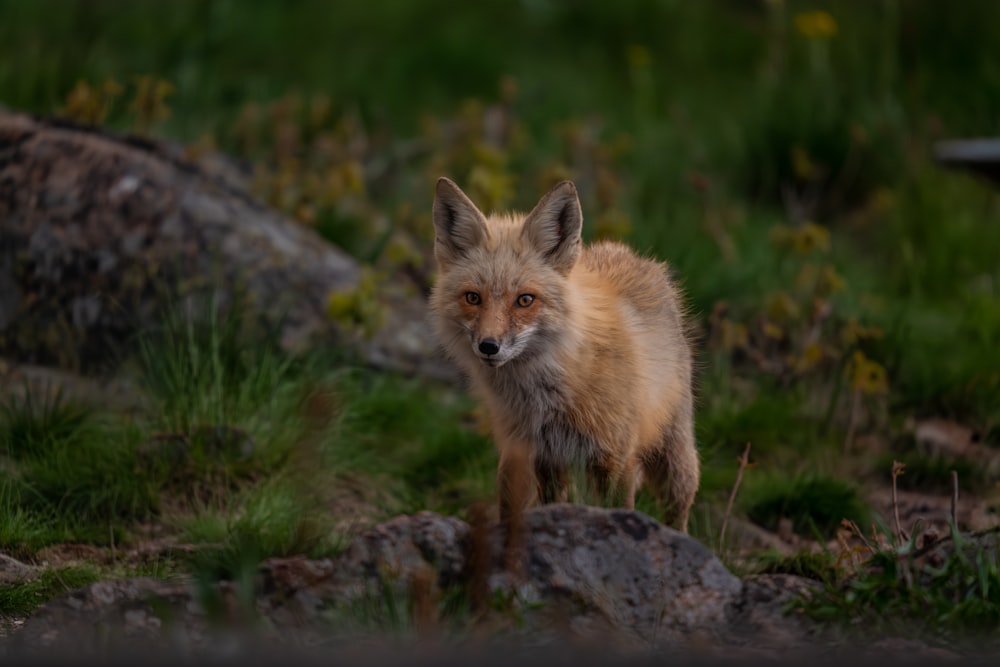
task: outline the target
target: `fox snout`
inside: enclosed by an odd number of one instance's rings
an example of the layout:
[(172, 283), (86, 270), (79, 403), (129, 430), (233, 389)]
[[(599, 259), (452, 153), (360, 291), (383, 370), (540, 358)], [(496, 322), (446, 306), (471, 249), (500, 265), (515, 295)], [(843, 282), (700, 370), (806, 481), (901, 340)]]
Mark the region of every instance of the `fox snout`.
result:
[(503, 345), (499, 339), (491, 336), (486, 336), (477, 341), (473, 339), (473, 346), (482, 362), (491, 367), (497, 367), (503, 364), (511, 358), (510, 352), (511, 352), (510, 346)]
[(478, 345), (479, 352), (487, 356), (497, 355), (501, 348), (500, 344), (495, 338), (484, 338)]

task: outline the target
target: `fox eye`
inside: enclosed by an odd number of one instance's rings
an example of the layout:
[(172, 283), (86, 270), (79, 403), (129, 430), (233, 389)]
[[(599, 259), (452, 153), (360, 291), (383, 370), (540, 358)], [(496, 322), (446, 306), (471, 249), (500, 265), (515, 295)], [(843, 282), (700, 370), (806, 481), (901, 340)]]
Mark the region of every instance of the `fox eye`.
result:
[(465, 299), (468, 304), (473, 305), (479, 305), (481, 302), (481, 297), (478, 293), (469, 291), (465, 293)]
[(535, 298), (532, 294), (522, 294), (517, 297), (516, 303), (519, 307), (526, 308), (530, 306), (534, 302)]

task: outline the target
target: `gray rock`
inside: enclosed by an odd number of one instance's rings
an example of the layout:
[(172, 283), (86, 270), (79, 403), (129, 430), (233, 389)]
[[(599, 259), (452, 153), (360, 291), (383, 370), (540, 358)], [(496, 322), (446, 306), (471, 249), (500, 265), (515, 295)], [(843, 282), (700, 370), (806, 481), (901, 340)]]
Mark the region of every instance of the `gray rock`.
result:
[(40, 568), (36, 566), (25, 564), (5, 554), (0, 553), (0, 586), (4, 586), (25, 581), (34, 578), (40, 572)]
[[(637, 642), (646, 646), (679, 642), (697, 635), (714, 636), (725, 630), (727, 607), (740, 592), (741, 584), (706, 547), (692, 538), (667, 527), (642, 513), (557, 503), (532, 510), (525, 515), (527, 536), (523, 557), (525, 565), (521, 578), (499, 567), (502, 560), (497, 559), (491, 581), (492, 589), (512, 589), (523, 606), (540, 608), (545, 622), (552, 623), (560, 616), (572, 619), (571, 634), (581, 634), (595, 627), (611, 628), (621, 643)], [(503, 531), (496, 529), (493, 541), (495, 553), (501, 551)]]
[(342, 599), (353, 599), (367, 593), (374, 582), (394, 582), (405, 594), (416, 576), (430, 566), (437, 572), (436, 584), (440, 589), (461, 582), (467, 571), (467, 547), (470, 529), (466, 523), (458, 519), (424, 511), (413, 515), (396, 517), (368, 531), (354, 540), (348, 548), (337, 560), (333, 583)]
[(74, 645), (81, 654), (94, 653), (113, 638), (123, 642), (160, 640), (166, 619), (176, 624), (175, 628), (183, 627), (187, 642), (201, 641), (203, 637), (201, 610), (190, 604), (192, 591), (184, 584), (161, 582), (146, 577), (98, 582), (73, 591), (43, 607), (25, 622), (13, 636), (12, 649), (26, 652)]
[(17, 362), (48, 365), (88, 373), (115, 370), (138, 330), (161, 321), (164, 304), (189, 304), (194, 295), (210, 295), (224, 306), (233, 302), (237, 291), (245, 291), (254, 310), (280, 331), (281, 341), (288, 349), (302, 349), (318, 343), (352, 342), (375, 364), (419, 372), (431, 359), (429, 373), (446, 377), (453, 376), (430, 352), (434, 349), (419, 296), (402, 293), (385, 296), (390, 315), (369, 341), (334, 324), (326, 313), (330, 293), (356, 289), (362, 270), (355, 260), (306, 227), (258, 203), (245, 188), (245, 183), (216, 169), (196, 165), (165, 144), (125, 137), (0, 110), (0, 355)]
[[(781, 607), (803, 584), (775, 578), (740, 581), (700, 542), (664, 526), (642, 513), (571, 505), (551, 505), (526, 512), (523, 539), (510, 553), (507, 533), (498, 525), (475, 529), (457, 519), (426, 512), (393, 518), (360, 536), (335, 559), (311, 560), (300, 557), (268, 560), (262, 566), (253, 592), (226, 581), (209, 590), (186, 583), (133, 579), (96, 583), (42, 606), (14, 636), (18, 648), (39, 649), (72, 640), (77, 646), (90, 647), (96, 635), (110, 633), (123, 642), (139, 640), (196, 651), (218, 646), (219, 627), (240, 631), (228, 636), (244, 647), (255, 641), (301, 646), (357, 637), (350, 613), (361, 605), (399, 600), (406, 615), (421, 581), (430, 585), (422, 594), (436, 600), (453, 587), (475, 588), (477, 578), (485, 578), (494, 619), (516, 619), (515, 623), (494, 623), (492, 633), (524, 644), (597, 643), (602, 649), (645, 650), (699, 645), (745, 646), (765, 629), (772, 641), (793, 645), (807, 636), (802, 619), (785, 620)], [(482, 562), (470, 557), (477, 530), (482, 530), (491, 551)], [(472, 623), (484, 610), (473, 609)], [(497, 600), (506, 601), (506, 608), (496, 609)], [(485, 570), (477, 571), (477, 562), (487, 563)]]
[(784, 574), (754, 575), (744, 578), (742, 590), (732, 602), (728, 610), (727, 626), (730, 633), (730, 640), (735, 643), (752, 644), (760, 649), (782, 650), (792, 646), (800, 646), (814, 639), (818, 633), (818, 628), (799, 612), (791, 611), (787, 608), (795, 599), (813, 594), (822, 587), (818, 582), (794, 575)]

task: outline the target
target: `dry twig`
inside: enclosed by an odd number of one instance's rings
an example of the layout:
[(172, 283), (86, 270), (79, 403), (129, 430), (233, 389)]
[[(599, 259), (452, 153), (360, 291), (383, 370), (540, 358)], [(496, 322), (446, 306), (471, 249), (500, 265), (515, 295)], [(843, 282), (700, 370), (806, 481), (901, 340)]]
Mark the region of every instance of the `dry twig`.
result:
[(720, 532), (719, 545), (720, 552), (723, 550), (725, 535), (728, 522), (732, 509), (737, 491), (742, 479), (744, 470), (749, 464), (749, 456), (751, 444), (748, 442), (742, 455), (738, 458), (739, 466), (736, 478), (728, 500)]
[(952, 491), (951, 506), (951, 520), (954, 527), (957, 531), (958, 525), (958, 509), (959, 489), (958, 476), (957, 471), (953, 470), (951, 472)]
[(892, 465), (891, 474), (892, 481), (891, 494), (891, 499), (896, 535), (899, 544), (903, 544), (908, 539), (901, 527), (898, 505), (897, 494), (897, 480), (898, 476), (904, 473), (905, 464), (894, 460)]
[(852, 394), (849, 416), (848, 427), (844, 442), (844, 453), (849, 452), (853, 445), (858, 418), (861, 406), (861, 390), (855, 389)]
[(844, 518), (841, 522), (841, 526), (846, 528), (859, 539), (870, 553), (875, 554), (878, 550), (865, 537), (856, 523), (852, 520)]

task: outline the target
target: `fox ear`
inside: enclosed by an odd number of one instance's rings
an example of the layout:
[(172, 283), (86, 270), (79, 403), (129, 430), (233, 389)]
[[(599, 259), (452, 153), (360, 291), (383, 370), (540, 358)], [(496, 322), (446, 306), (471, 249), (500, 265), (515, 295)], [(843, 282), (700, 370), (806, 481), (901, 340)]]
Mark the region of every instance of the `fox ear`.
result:
[(467, 251), (483, 242), (487, 234), (485, 217), (453, 181), (444, 176), (437, 180), (432, 216), (435, 229), (435, 255), (439, 264), (443, 266), (454, 262), (461, 258)]
[(580, 252), (582, 228), (582, 212), (576, 188), (571, 181), (563, 181), (555, 186), (543, 196), (533, 210), (525, 218), (522, 236), (530, 242), (557, 271), (564, 274), (574, 267)]

